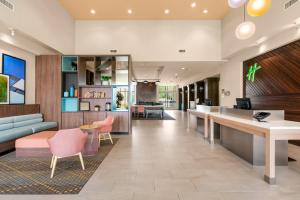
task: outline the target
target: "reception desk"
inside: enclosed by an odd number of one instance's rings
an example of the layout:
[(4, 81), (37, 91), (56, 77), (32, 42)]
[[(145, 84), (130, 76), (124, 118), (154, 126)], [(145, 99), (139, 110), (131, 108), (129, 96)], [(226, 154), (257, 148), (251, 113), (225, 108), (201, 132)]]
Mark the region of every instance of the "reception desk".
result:
[[(250, 135), (248, 142), (252, 147), (248, 149), (248, 154), (253, 155), (253, 165), (256, 162), (261, 163), (265, 163), (265, 181), (271, 184), (276, 184), (275, 169), (276, 163), (275, 158), (279, 159), (277, 164), (287, 164), (287, 140), (300, 140), (300, 122), (287, 121), (283, 119), (284, 114), (283, 111), (269, 111), (272, 113), (270, 117), (266, 119), (268, 122), (259, 122), (252, 119), (252, 115), (259, 111), (238, 110), (227, 108), (223, 108), (217, 113), (209, 113), (210, 128), (209, 135), (210, 143), (214, 144), (214, 124), (219, 124), (221, 127), (221, 143), (223, 142), (226, 148), (231, 148), (232, 151), (240, 156), (245, 156), (245, 147), (238, 144), (239, 142), (243, 143), (247, 142), (247, 134)], [(231, 140), (236, 140), (233, 145)]]
[[(197, 105), (196, 109), (189, 109), (187, 110), (188, 116), (188, 129), (192, 129), (196, 130), (201, 133), (203, 133), (205, 139), (208, 139), (210, 134), (209, 132), (210, 130), (209, 125), (209, 119), (210, 113), (219, 112), (220, 107), (216, 106), (211, 106)], [(219, 133), (218, 128), (218, 124), (214, 129), (215, 133), (213, 135), (218, 137)]]

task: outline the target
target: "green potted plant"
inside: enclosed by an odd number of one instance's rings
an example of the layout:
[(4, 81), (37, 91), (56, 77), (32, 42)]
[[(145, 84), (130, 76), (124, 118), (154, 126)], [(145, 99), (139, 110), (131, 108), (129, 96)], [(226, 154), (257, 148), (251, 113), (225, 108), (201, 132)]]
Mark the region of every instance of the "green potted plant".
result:
[(111, 85), (111, 78), (113, 77), (109, 76), (101, 76), (102, 85)]
[(121, 102), (123, 101), (124, 97), (124, 95), (120, 92), (118, 91), (116, 96), (117, 100), (116, 99), (117, 108), (121, 108)]

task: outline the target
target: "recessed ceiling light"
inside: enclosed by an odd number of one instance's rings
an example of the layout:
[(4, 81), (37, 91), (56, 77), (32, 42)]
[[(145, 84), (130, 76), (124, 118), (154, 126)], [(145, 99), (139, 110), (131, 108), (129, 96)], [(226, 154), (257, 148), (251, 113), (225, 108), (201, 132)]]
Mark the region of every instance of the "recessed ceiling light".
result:
[(168, 10), (167, 8), (164, 12), (165, 14), (169, 14), (170, 12), (169, 8)]
[(208, 10), (206, 9), (202, 11), (204, 12), (202, 13), (207, 14), (208, 12)]
[(185, 67), (181, 67), (182, 70), (185, 70)]
[(195, 8), (197, 4), (195, 3), (197, 2), (192, 2), (191, 5), (192, 8)]
[(92, 10), (91, 8), (90, 13), (94, 15), (95, 13), (96, 15), (96, 12), (93, 8)]
[(128, 11), (128, 14), (132, 14), (132, 9), (128, 9), (127, 13)]

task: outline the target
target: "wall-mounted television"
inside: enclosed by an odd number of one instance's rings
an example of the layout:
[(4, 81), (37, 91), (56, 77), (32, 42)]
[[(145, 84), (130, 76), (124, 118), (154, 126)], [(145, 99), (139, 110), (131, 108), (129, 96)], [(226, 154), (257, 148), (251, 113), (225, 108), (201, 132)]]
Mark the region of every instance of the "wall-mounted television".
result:
[(26, 69), (26, 61), (22, 59), (18, 58), (5, 54), (3, 54), (2, 59), (2, 73), (9, 76), (9, 91), (10, 99), (9, 97), (10, 102), (8, 103), (13, 104), (25, 104), (25, 89)]

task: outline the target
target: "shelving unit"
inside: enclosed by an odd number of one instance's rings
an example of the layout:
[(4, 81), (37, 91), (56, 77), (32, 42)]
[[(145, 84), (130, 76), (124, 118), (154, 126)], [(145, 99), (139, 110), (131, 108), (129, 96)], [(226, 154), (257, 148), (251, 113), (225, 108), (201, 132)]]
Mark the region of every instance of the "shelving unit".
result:
[[(112, 56), (92, 56), (86, 55), (84, 56), (62, 56), (62, 96), (61, 100), (62, 120), (62, 128), (78, 127), (79, 124), (89, 124), (95, 121), (103, 120), (109, 115), (115, 115), (114, 132), (129, 132), (129, 125), (130, 117), (128, 109), (130, 105), (129, 74), (130, 56), (120, 56), (116, 55)], [(64, 92), (69, 92), (72, 84), (77, 91), (77, 97), (64, 97)], [(80, 111), (80, 102), (88, 102), (90, 106), (90, 111)], [(111, 111), (105, 111), (106, 103), (111, 103)], [(95, 111), (95, 106), (100, 106), (100, 111)], [(73, 117), (73, 120), (68, 119)]]

